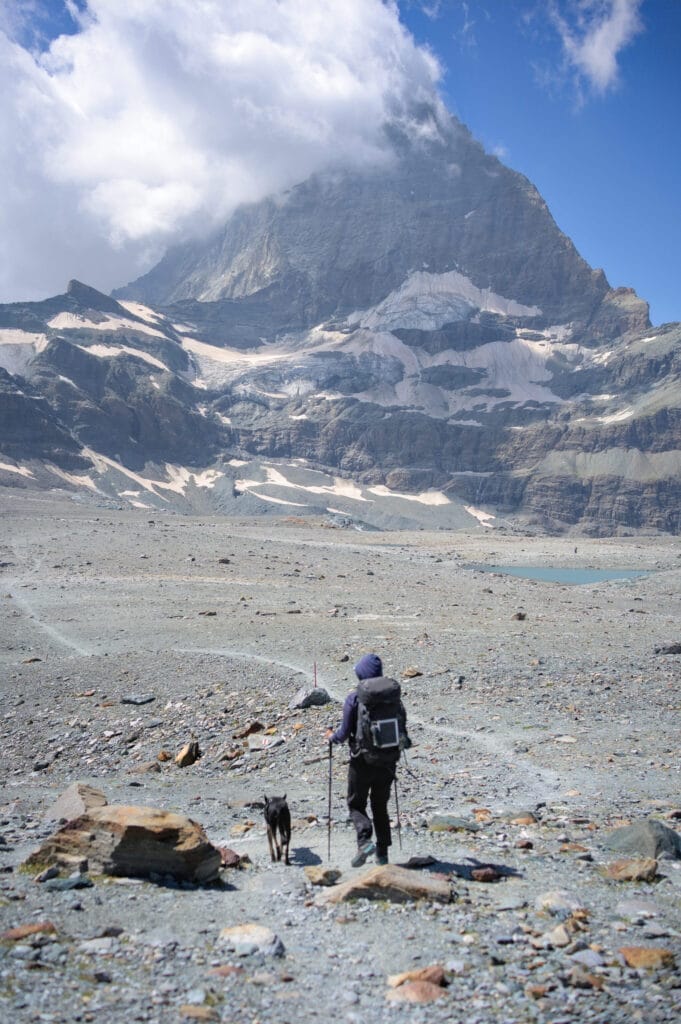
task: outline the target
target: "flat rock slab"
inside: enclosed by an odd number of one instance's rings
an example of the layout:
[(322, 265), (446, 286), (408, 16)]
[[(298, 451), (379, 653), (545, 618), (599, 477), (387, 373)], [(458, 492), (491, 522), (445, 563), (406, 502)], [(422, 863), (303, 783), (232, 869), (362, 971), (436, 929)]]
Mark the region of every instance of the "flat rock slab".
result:
[(374, 867), (358, 877), (336, 886), (321, 894), (316, 901), (319, 905), (340, 903), (358, 899), (381, 900), (397, 903), (404, 903), (426, 900), (445, 904), (451, 901), (453, 894), (449, 881), (394, 865)]
[(107, 798), (103, 792), (85, 783), (75, 782), (61, 794), (44, 815), (44, 820), (49, 821), (70, 820), (80, 817), (89, 810), (107, 805)]
[(638, 855), (649, 858), (658, 858), (663, 855), (676, 859), (681, 859), (681, 836), (672, 829), (652, 817), (615, 830), (605, 840), (605, 844), (611, 849), (629, 855)]
[(108, 805), (93, 809), (66, 824), (45, 841), (25, 862), (26, 867), (40, 869), (50, 864), (73, 863), (73, 856), (86, 857), (90, 872), (129, 877), (171, 876), (175, 879), (203, 883), (216, 879), (221, 865), (221, 854), (208, 840), (202, 827), (187, 817), (160, 809), (122, 805)]

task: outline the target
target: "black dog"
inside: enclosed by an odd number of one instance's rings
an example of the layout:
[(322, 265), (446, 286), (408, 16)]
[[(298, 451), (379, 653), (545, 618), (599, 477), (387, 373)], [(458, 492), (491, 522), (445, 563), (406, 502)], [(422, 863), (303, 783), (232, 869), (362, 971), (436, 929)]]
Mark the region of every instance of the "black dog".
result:
[[(272, 861), (280, 861), (283, 851), (286, 866), (290, 864), (289, 855), (289, 847), (291, 832), (291, 817), (285, 793), (283, 797), (265, 797), (264, 815), (267, 828), (267, 835)], [(282, 844), (278, 842), (277, 831)]]

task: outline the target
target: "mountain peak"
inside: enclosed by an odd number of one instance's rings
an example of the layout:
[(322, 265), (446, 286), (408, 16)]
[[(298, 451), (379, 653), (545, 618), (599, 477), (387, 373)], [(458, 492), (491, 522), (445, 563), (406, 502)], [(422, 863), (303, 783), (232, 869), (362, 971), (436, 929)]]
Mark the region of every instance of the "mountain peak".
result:
[(79, 307), (101, 311), (115, 313), (119, 315), (124, 312), (116, 300), (92, 287), (81, 282), (76, 279), (71, 279), (67, 285), (66, 295), (73, 300)]

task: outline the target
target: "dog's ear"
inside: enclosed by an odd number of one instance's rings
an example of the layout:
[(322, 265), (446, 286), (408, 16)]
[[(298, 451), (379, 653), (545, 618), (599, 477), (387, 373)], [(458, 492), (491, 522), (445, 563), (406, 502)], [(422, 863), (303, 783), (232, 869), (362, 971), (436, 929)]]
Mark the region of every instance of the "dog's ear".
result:
[(267, 806), (269, 801), (267, 796), (265, 794), (264, 798), (264, 802), (266, 808)]
[(287, 797), (287, 796), (285, 793), (284, 796), (282, 798), (283, 801), (286, 801)]

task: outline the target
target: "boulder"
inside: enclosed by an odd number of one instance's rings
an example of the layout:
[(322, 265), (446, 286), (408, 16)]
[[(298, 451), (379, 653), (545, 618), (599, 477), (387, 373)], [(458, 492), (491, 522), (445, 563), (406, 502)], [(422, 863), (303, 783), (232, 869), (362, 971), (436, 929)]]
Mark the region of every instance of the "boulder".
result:
[(198, 741), (192, 739), (183, 747), (175, 757), (175, 763), (181, 768), (193, 765), (202, 755), (200, 750)]
[(437, 832), (468, 831), (475, 832), (480, 830), (480, 826), (477, 822), (448, 814), (441, 813), (437, 813), (432, 816), (428, 824), (429, 831)]
[(655, 819), (651, 818), (635, 822), (629, 825), (616, 829), (605, 840), (606, 845), (611, 849), (629, 855), (639, 855), (646, 858), (659, 859), (662, 855), (675, 859), (681, 859), (681, 837), (672, 829)]
[(421, 900), (442, 903), (451, 902), (453, 895), (451, 884), (447, 880), (418, 872), (392, 864), (371, 868), (360, 876), (332, 888), (318, 896), (316, 901), (319, 905), (340, 903), (362, 898), (372, 900), (384, 900), (396, 903), (406, 903)]
[(388, 986), (395, 988), (401, 986), (406, 982), (417, 981), (425, 981), (443, 987), (447, 984), (445, 971), (442, 965), (438, 964), (432, 965), (407, 971), (394, 975), (388, 976)]
[(288, 710), (305, 709), (314, 706), (322, 706), (330, 702), (331, 698), (327, 691), (322, 687), (307, 688), (303, 687), (296, 694), (288, 706)]
[(107, 798), (103, 792), (85, 783), (75, 782), (61, 794), (44, 815), (44, 820), (51, 821), (57, 821), (61, 820), (68, 821), (79, 817), (91, 809), (107, 805)]
[(51, 864), (73, 864), (73, 856), (86, 858), (90, 872), (129, 877), (171, 876), (175, 879), (201, 883), (216, 879), (221, 865), (221, 854), (208, 840), (202, 826), (185, 816), (154, 808), (120, 805), (107, 805), (92, 809), (67, 823), (44, 842), (25, 862), (26, 867), (40, 869)]

